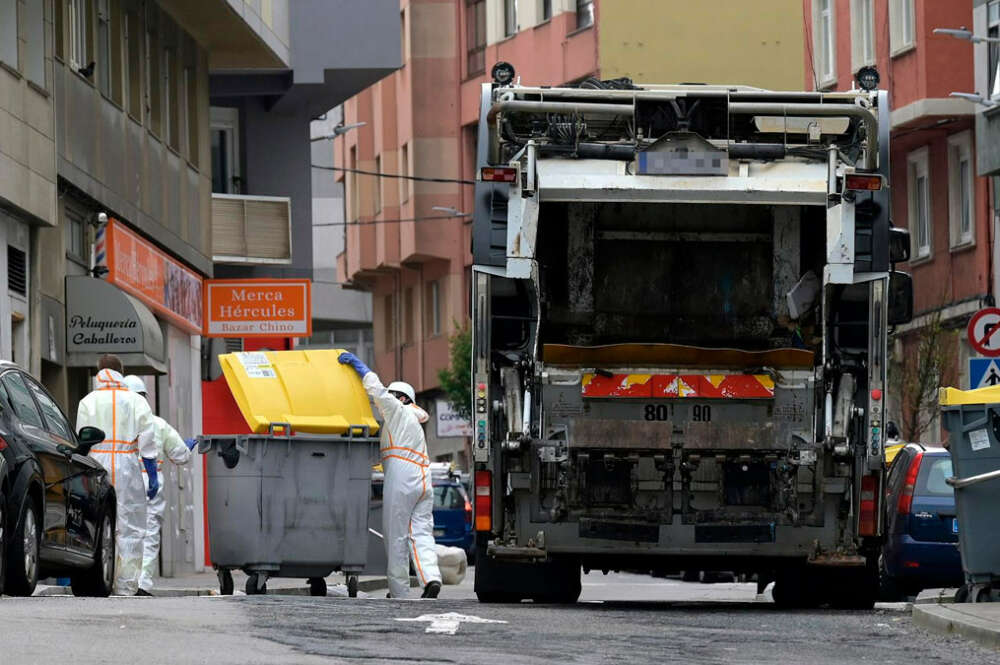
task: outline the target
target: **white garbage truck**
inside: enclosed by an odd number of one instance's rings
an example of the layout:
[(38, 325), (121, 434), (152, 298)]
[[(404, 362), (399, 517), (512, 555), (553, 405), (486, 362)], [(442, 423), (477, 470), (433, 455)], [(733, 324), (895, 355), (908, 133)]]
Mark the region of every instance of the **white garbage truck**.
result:
[(885, 91), (779, 92), (739, 86), (634, 84), (628, 80), (590, 80), (573, 87), (521, 86), (506, 66), (497, 66), (495, 82), (482, 87), (473, 229), (472, 332), (474, 501), (477, 539), (476, 593), (483, 602), (575, 602), (581, 591), (581, 571), (730, 571), (755, 577), (760, 588), (774, 581), (773, 597), (780, 606), (870, 607), (874, 603), (884, 524), (884, 432), (887, 391), (887, 334), (912, 317), (912, 281), (893, 266), (908, 259), (909, 235), (891, 223), (889, 188), (889, 107)]

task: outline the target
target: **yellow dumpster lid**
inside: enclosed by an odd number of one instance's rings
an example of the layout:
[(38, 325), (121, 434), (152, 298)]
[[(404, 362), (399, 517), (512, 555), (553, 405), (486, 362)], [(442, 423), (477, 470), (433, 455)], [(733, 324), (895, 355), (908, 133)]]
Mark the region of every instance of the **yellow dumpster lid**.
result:
[(962, 390), (950, 387), (939, 388), (939, 405), (944, 406), (964, 405), (973, 404), (993, 404), (1000, 403), (1000, 385), (968, 390)]
[(344, 350), (317, 350), (244, 352), (219, 355), (219, 361), (227, 383), (240, 410), (253, 433), (266, 433), (272, 423), (287, 423), (297, 432), (339, 434), (346, 433), (351, 426), (368, 426), (373, 434), (378, 431), (378, 424), (373, 416), (367, 395), (357, 374), (350, 366), (340, 364), (337, 359)]

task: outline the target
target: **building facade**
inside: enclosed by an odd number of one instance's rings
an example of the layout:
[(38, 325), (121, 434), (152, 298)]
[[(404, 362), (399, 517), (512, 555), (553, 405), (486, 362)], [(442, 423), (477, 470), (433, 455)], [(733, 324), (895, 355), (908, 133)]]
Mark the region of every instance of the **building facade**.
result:
[[(414, 384), (420, 402), (433, 416), (426, 433), (432, 458), (468, 468), (466, 429), (457, 421), (441, 391), (437, 372), (449, 365), (449, 336), (467, 326), (469, 314), (470, 219), (465, 213), (472, 210), (476, 136), (482, 88), (495, 61), (511, 62), (525, 85), (558, 85), (579, 82), (589, 77), (610, 78), (627, 76), (639, 82), (675, 82), (738, 83), (778, 89), (802, 85), (802, 6), (797, 0), (766, 0), (748, 5), (720, 0), (692, 3), (675, 0), (635, 0), (628, 2), (589, 0), (400, 0), (399, 24), (403, 45), (403, 68), (344, 103), (345, 126), (366, 123), (335, 140), (336, 163), (345, 189), (345, 249), (338, 257), (338, 281), (372, 293), (375, 368), (385, 379), (400, 378)], [(706, 39), (712, 40), (712, 49), (703, 48)]]
[[(1000, 0), (974, 0), (972, 35), (988, 39), (966, 46), (971, 53), (974, 70), (974, 92), (983, 98), (984, 102), (976, 105), (976, 138), (977, 174), (990, 179), (990, 223), (993, 230), (993, 266), (1000, 258), (1000, 244), (997, 240), (996, 230), (1000, 230)], [(1000, 276), (993, 274), (993, 294), (1000, 288)]]
[(892, 224), (910, 230), (911, 260), (901, 268), (913, 274), (915, 295), (915, 320), (895, 330), (890, 410), (906, 439), (939, 441), (942, 437), (937, 419), (936, 389), (940, 384), (969, 388), (969, 359), (972, 354), (963, 329), (973, 313), (994, 301), (993, 237), (988, 180), (976, 176), (976, 124), (974, 104), (949, 93), (974, 90), (976, 80), (969, 43), (933, 32), (935, 28), (955, 28), (973, 23), (972, 2), (936, 2), (932, 0), (805, 0), (804, 6), (809, 18), (805, 54), (807, 68), (806, 87), (821, 90), (844, 90), (852, 87), (855, 72), (863, 66), (875, 66), (892, 104), (891, 150)]

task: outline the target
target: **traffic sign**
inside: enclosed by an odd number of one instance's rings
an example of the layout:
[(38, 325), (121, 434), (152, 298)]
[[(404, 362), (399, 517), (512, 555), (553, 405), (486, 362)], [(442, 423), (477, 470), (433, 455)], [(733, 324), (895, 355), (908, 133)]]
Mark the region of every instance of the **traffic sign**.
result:
[(990, 357), (1000, 357), (1000, 318), (1000, 308), (988, 307), (980, 310), (970, 319), (967, 330), (969, 343), (976, 352), (983, 356)]
[(1000, 361), (992, 358), (969, 358), (969, 389), (975, 389), (1000, 385)]

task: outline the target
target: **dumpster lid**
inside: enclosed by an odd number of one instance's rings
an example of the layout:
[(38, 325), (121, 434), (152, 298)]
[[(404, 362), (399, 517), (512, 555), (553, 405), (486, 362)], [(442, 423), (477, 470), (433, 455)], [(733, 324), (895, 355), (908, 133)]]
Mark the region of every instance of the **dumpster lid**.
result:
[(968, 390), (962, 390), (950, 387), (939, 388), (939, 402), (940, 406), (969, 405), (974, 404), (993, 404), (1000, 403), (1000, 385)]
[(367, 426), (372, 433), (378, 430), (378, 424), (373, 416), (369, 400), (358, 376), (350, 366), (342, 365), (336, 360), (344, 350), (317, 350), (244, 352), (219, 355), (219, 361), (226, 381), (243, 416), (253, 433), (266, 433), (272, 423), (287, 423), (295, 431), (322, 434), (346, 434), (352, 426)]

